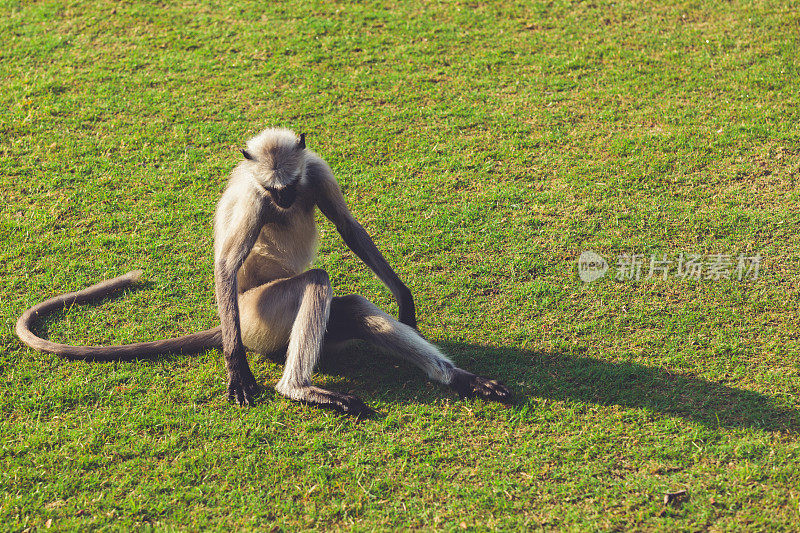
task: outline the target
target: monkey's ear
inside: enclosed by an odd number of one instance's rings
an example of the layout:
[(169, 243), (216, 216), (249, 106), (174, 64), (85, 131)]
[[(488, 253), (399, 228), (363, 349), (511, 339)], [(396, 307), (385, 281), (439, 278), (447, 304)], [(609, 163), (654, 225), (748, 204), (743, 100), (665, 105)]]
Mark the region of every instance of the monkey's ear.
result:
[(257, 159), (245, 149), (240, 149), (240, 151), (245, 158), (249, 160), (254, 161)]
[(300, 149), (304, 149), (306, 148), (305, 139), (306, 134), (304, 133), (300, 133), (300, 138), (297, 144), (297, 148)]

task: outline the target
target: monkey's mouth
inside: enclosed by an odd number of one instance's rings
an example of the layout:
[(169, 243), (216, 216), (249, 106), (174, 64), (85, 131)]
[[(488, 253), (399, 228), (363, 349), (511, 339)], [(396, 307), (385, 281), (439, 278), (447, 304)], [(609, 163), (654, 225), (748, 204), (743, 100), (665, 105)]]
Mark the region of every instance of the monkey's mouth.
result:
[(275, 204), (284, 209), (287, 209), (292, 206), (296, 198), (296, 183), (293, 183), (281, 189), (268, 188), (268, 191)]

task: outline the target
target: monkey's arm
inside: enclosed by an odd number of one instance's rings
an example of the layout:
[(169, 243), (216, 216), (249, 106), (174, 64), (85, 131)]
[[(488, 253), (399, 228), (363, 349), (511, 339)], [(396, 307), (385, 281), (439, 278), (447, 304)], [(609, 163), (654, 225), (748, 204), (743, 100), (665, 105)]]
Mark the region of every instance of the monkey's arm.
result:
[(347, 207), (339, 186), (327, 164), (317, 156), (309, 156), (306, 172), (316, 192), (317, 205), (323, 214), (334, 223), (345, 243), (378, 277), (391, 291), (398, 303), (399, 309), (399, 320), (403, 323), (415, 328), (417, 327), (414, 300), (411, 292), (396, 274), (377, 248), (365, 229), (357, 222)]
[(263, 201), (254, 191), (239, 187), (233, 186), (228, 188), (219, 202), (215, 219), (214, 235), (215, 241), (215, 291), (221, 323), (222, 344), (228, 375), (228, 398), (242, 405), (251, 403), (257, 390), (257, 385), (248, 365), (242, 340), (239, 314), (237, 272), (255, 244), (261, 225)]

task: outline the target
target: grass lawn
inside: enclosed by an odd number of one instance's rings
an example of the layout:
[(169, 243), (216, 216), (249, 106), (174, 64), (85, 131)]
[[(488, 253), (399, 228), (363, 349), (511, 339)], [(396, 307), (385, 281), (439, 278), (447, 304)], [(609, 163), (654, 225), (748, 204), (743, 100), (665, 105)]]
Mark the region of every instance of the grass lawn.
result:
[[(800, 12), (793, 2), (464, 1), (420, 2), (78, 2), (1, 0), (0, 7), (0, 307), (0, 530), (403, 530), (786, 530), (800, 524), (800, 187)], [(57, 341), (78, 344), (123, 343), (174, 336), (215, 326), (211, 223), (216, 202), (246, 138), (271, 125), (308, 132), (307, 144), (331, 163), (351, 208), (416, 297), (420, 329), (464, 368), (504, 380), (517, 395), (513, 406), (462, 400), (408, 366), (360, 344), (324, 363), (315, 380), (325, 387), (356, 393), (380, 414), (362, 422), (288, 401), (273, 392), (283, 362), (251, 354), (251, 366), (265, 390), (254, 408), (239, 408), (226, 401), (223, 361), (219, 351), (133, 363), (97, 364), (67, 361), (22, 347), (12, 331), (18, 314), (38, 301), (141, 267), (145, 282), (116, 298), (65, 310), (47, 320), (40, 332)], [(360, 292), (391, 313), (398, 311), (391, 295), (343, 244), (330, 223), (321, 220), (320, 267), (328, 270), (337, 295)], [(711, 279), (676, 276), (680, 253), (698, 254), (706, 273), (715, 259), (760, 258), (760, 271)], [(592, 249), (610, 262), (608, 274), (589, 284), (578, 279), (577, 257)], [(621, 254), (636, 254), (645, 260), (641, 279), (625, 279)], [(646, 275), (650, 258), (675, 260), (667, 278)], [(689, 497), (664, 505), (664, 494), (681, 490)]]

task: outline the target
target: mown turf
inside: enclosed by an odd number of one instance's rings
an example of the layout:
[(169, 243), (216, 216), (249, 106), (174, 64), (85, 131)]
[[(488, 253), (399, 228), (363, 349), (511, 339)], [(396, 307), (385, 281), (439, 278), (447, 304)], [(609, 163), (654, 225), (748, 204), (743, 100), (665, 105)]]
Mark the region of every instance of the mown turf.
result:
[[(795, 528), (800, 518), (799, 310), (800, 14), (792, 2), (746, 2), (187, 2), (176, 4), (125, 2), (0, 2), (0, 298), (0, 406), (0, 529), (328, 530), (345, 529), (773, 530)], [(282, 361), (251, 356), (255, 374), (266, 387), (258, 406), (244, 410), (226, 403), (222, 357), (217, 351), (140, 363), (92, 364), (65, 361), (21, 347), (12, 330), (17, 315), (37, 301), (140, 267), (146, 282), (119, 298), (67, 310), (48, 319), (40, 332), (65, 343), (118, 343), (161, 338), (211, 327), (217, 322), (212, 285), (211, 222), (214, 206), (245, 139), (270, 124), (308, 132), (308, 145), (331, 163), (354, 213), (416, 296), (421, 329), (461, 366), (506, 381), (518, 395), (512, 407), (460, 400), (407, 366), (360, 344), (326, 362), (316, 380), (327, 387), (356, 393), (381, 413), (374, 420), (356, 421), (281, 399), (270, 388), (281, 375)], [(614, 280), (618, 254), (676, 255), (680, 253), (763, 256), (759, 278)], [(396, 313), (390, 294), (343, 245), (330, 224), (322, 221), (320, 267), (329, 271), (337, 294), (358, 292)], [(575, 261), (584, 250), (596, 250), (613, 265), (604, 279), (582, 285)], [(665, 507), (663, 494), (685, 488), (689, 500)]]

